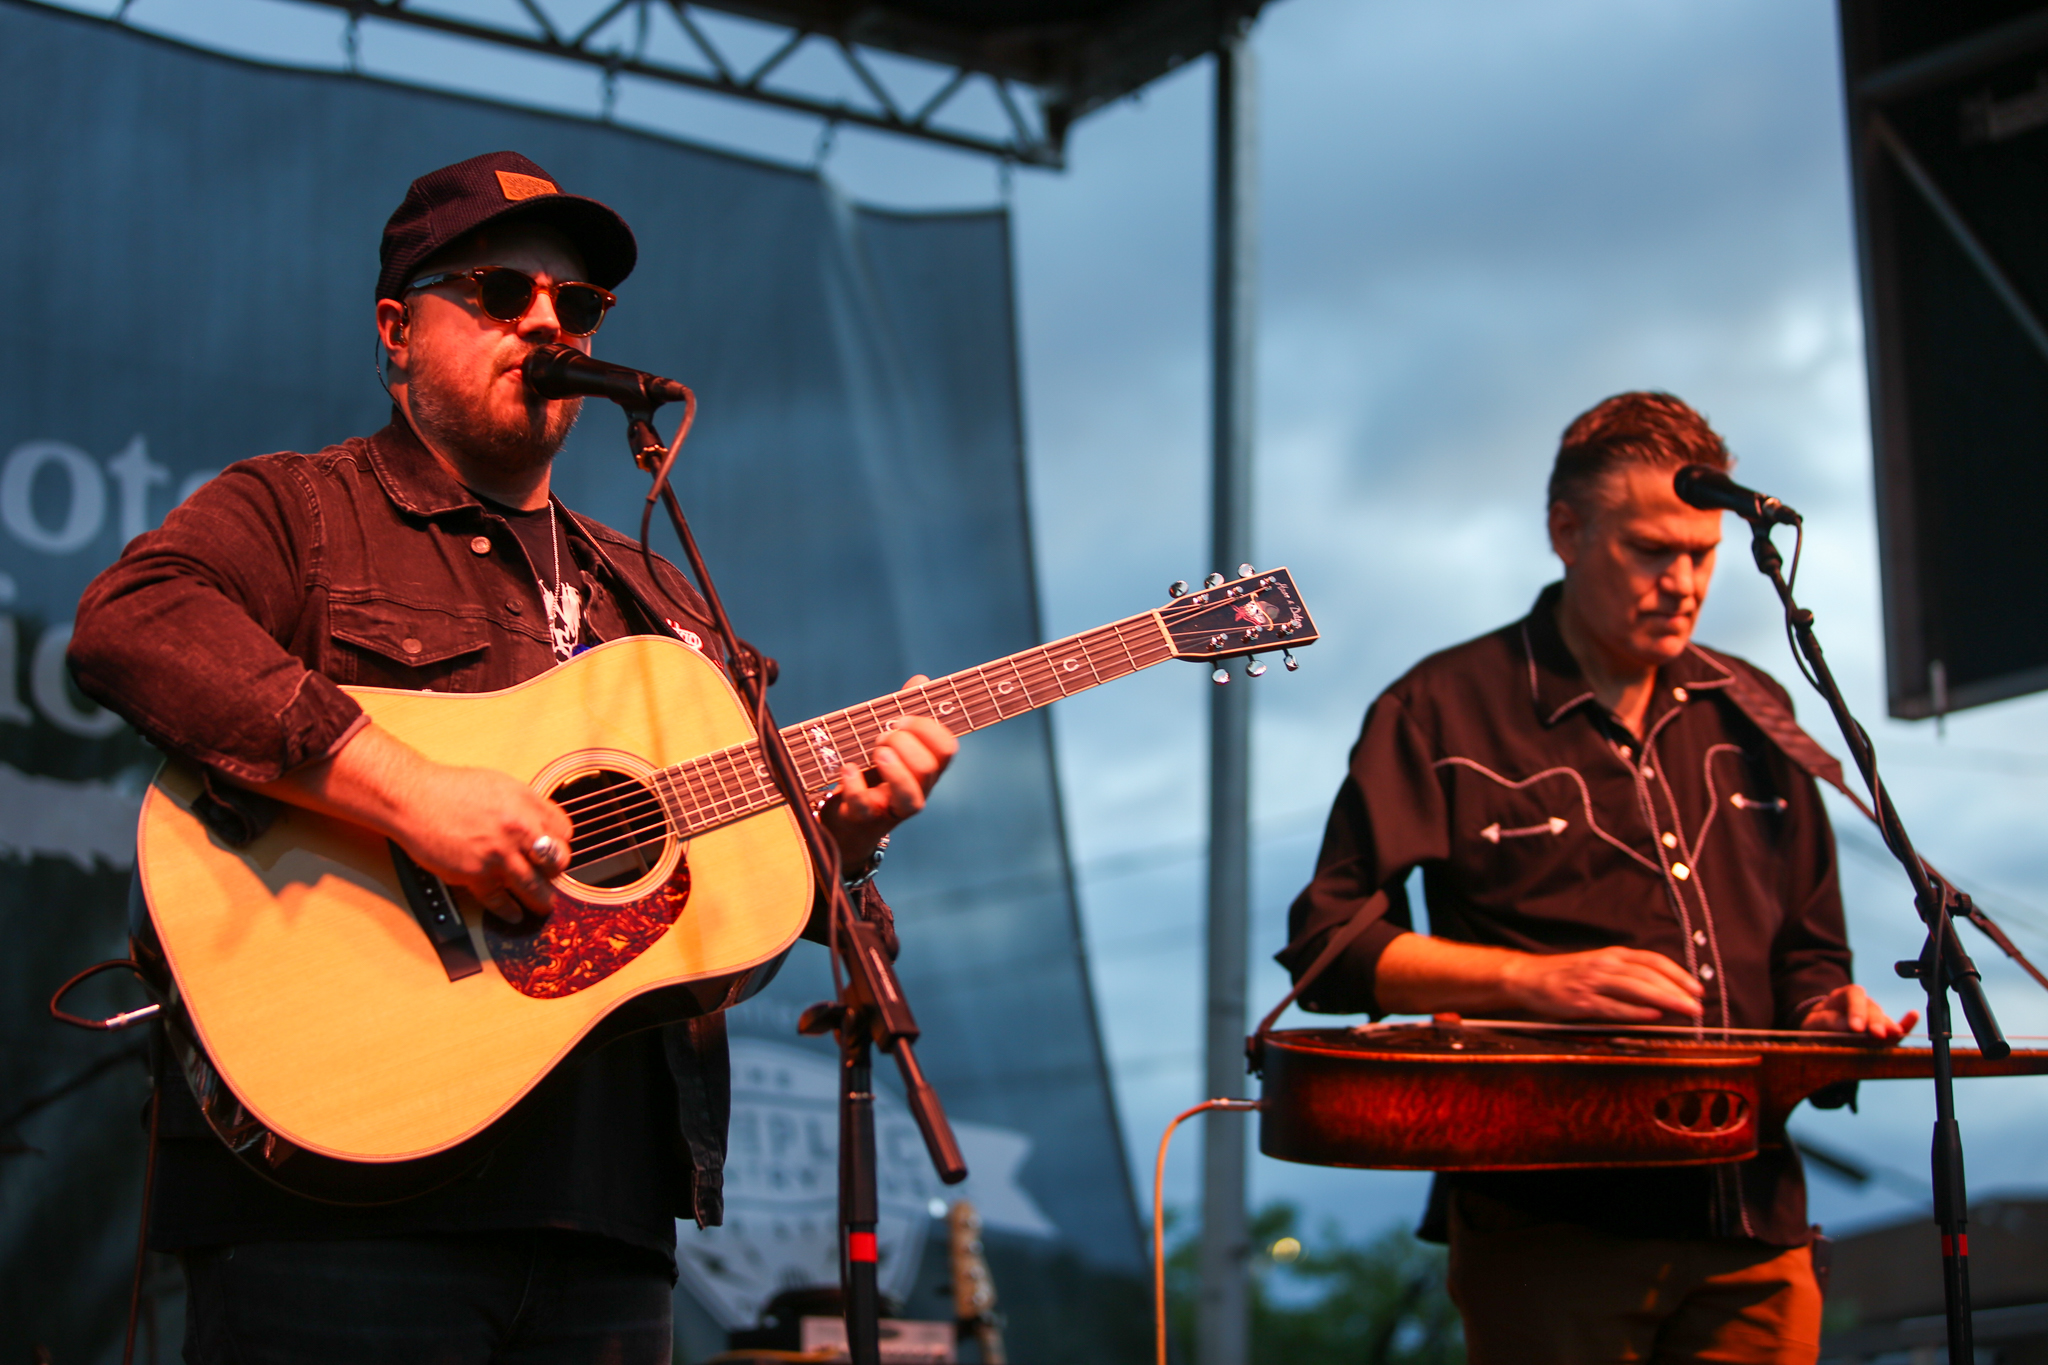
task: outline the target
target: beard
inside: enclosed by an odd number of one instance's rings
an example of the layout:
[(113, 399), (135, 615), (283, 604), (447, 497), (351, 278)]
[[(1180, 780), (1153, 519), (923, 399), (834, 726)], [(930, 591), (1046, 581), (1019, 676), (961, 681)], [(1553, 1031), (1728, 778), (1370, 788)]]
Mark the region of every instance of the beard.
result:
[(507, 413), (500, 406), (464, 398), (459, 377), (431, 348), (415, 354), (416, 371), (408, 390), (413, 419), (453, 452), (484, 467), (515, 474), (548, 464), (559, 450), (580, 415), (582, 399), (548, 401), (528, 391), (517, 409)]

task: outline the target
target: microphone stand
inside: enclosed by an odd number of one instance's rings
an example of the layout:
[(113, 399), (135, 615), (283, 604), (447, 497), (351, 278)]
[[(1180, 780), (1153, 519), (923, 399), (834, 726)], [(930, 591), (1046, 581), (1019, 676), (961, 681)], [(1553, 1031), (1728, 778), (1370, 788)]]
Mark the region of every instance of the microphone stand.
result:
[(855, 910), (842, 877), (838, 848), (819, 820), (824, 801), (812, 802), (767, 702), (768, 673), (758, 652), (740, 643), (668, 478), (695, 416), (695, 396), (684, 388), (685, 413), (672, 446), (664, 446), (653, 426), (654, 401), (634, 405), (616, 398), (628, 418), (628, 446), (636, 464), (652, 476), (641, 525), (641, 550), (653, 576), (648, 530), (657, 499), (665, 508), (711, 616), (734, 682), (753, 715), (761, 755), (798, 826), (828, 905), (828, 948), (832, 954), (836, 999), (807, 1007), (797, 1028), (806, 1035), (836, 1034), (841, 1056), (839, 1180), (840, 1258), (849, 1358), (853, 1365), (880, 1365), (877, 1225), (879, 1216), (871, 1061), (874, 1046), (896, 1058), (910, 1108), (941, 1182), (957, 1185), (969, 1172), (936, 1092), (923, 1075), (913, 1050), (920, 1033), (878, 927)]
[(1878, 774), (1871, 738), (1849, 711), (1815, 634), (1813, 613), (1797, 604), (1782, 572), (1783, 560), (1770, 538), (1774, 518), (1752, 517), (1752, 553), (1759, 570), (1770, 579), (1784, 607), (1788, 629), (1810, 670), (1808, 678), (1826, 701), (1871, 795), (1884, 843), (1903, 866), (1913, 886), (1916, 907), (1929, 932), (1919, 958), (1896, 963), (1899, 976), (1920, 981), (1927, 994), (1926, 1018), (1932, 1047), (1936, 1116), (1930, 1157), (1935, 1218), (1940, 1229), (1949, 1362), (1974, 1360), (1966, 1226), (1967, 1204), (1962, 1146), (1954, 1106), (1949, 990), (1954, 989), (1983, 1056), (2001, 1060), (2011, 1052), (1983, 993), (1979, 973), (1958, 941), (1950, 908), (1968, 914), (1968, 898), (1944, 884), (1920, 859)]

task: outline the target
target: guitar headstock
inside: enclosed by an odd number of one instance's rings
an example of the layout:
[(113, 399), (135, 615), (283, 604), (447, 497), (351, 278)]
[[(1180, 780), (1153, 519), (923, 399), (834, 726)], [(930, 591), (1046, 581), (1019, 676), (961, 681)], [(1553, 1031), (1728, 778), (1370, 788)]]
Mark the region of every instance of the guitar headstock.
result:
[(1222, 583), (1218, 574), (1195, 591), (1180, 595), (1159, 610), (1177, 658), (1194, 661), (1211, 661), (1274, 651), (1284, 651), (1313, 642), (1320, 637), (1287, 569), (1278, 568)]

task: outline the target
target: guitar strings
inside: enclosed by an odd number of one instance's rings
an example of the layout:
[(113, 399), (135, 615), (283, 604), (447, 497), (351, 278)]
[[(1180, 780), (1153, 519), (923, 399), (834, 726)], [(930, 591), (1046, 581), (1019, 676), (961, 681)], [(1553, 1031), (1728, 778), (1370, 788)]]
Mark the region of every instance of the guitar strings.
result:
[[(823, 728), (835, 743), (865, 760), (896, 719), (918, 714), (946, 723), (932, 700), (934, 688), (950, 694), (967, 728), (977, 729), (1106, 681), (1096, 656), (1100, 647), (1112, 644), (1124, 659), (1106, 658), (1113, 679), (1171, 657), (1173, 651), (1144, 628), (1148, 618), (1139, 616), (1046, 644), (784, 730), (785, 739), (801, 739), (808, 729)], [(575, 864), (657, 843), (667, 836), (671, 824), (662, 794), (645, 781), (631, 778), (580, 794), (562, 803), (578, 827), (574, 841)], [(711, 812), (722, 823), (777, 803), (779, 795), (758, 772), (758, 747), (748, 742), (656, 773), (691, 815), (703, 816), (707, 807), (727, 806), (726, 813)], [(1071, 688), (1061, 674), (1064, 662), (1070, 677), (1075, 671), (1067, 646), (1075, 646), (1090, 671)], [(1005, 710), (1003, 689), (1013, 684), (1023, 689), (1022, 707)], [(1140, 651), (1134, 651), (1124, 633), (1135, 627), (1143, 633)], [(981, 701), (968, 700), (978, 681), (986, 697)], [(799, 743), (792, 745), (802, 763), (805, 753)], [(1207, 606), (1174, 613), (1183, 617)], [(658, 825), (661, 834), (645, 839)], [(885, 720), (882, 707), (895, 713)]]
[[(978, 708), (959, 693), (955, 675), (808, 723), (812, 729), (822, 725), (830, 735), (835, 721), (858, 750), (871, 750), (873, 740), (888, 729), (891, 722), (881, 719), (880, 705), (890, 706), (898, 715), (923, 714), (938, 719), (929, 694), (944, 682), (966, 712), (965, 723), (979, 729)], [(702, 804), (706, 798), (715, 803), (767, 795), (766, 783), (751, 773), (717, 773), (718, 761), (746, 756), (740, 752), (724, 752), (667, 771), (664, 776), (680, 780), (681, 793)], [(1048, 681), (1064, 696), (1069, 694), (1051, 657), (1055, 646), (1069, 642), (1062, 640), (973, 671), (986, 688), (988, 671), (1007, 663), (1025, 689), (1028, 708), (1041, 704), (1031, 695), (1034, 682), (1041, 690)], [(640, 782), (625, 782), (579, 796), (573, 810), (587, 822), (601, 810), (632, 800), (636, 791), (646, 790)], [(989, 702), (993, 720), (1005, 717), (998, 697), (991, 695)], [(1101, 628), (1088, 635), (1119, 636), (1120, 626)], [(1102, 680), (1091, 657), (1089, 687)], [(858, 720), (855, 713), (865, 708), (873, 718), (872, 725)], [(739, 792), (731, 791), (733, 776), (741, 778)], [(1071, 637), (1074, 643), (1089, 643), (1085, 637)]]
[[(1727, 1036), (1766, 1039), (1795, 1039), (1810, 1042), (1838, 1037), (1867, 1038), (1866, 1034), (1831, 1030), (1736, 1028), (1618, 1023), (1601, 1024), (1477, 1019), (1460, 1019), (1460, 1027), (1497, 1031), (1524, 1031), (1612, 1035), (1622, 1033), (1679, 1034), (1691, 1038)], [(1430, 1023), (1374, 1023), (1350, 1027), (1346, 1032), (1363, 1037), (1386, 1032), (1434, 1028)], [(2009, 1039), (2034, 1040), (2034, 1035), (2006, 1035)], [(1925, 1041), (1908, 1038), (1900, 1041)]]
[[(713, 792), (711, 788), (729, 789), (731, 776), (714, 773), (719, 760), (746, 756), (738, 751), (723, 751), (671, 769), (664, 775), (685, 779), (692, 797), (726, 800), (726, 791)], [(877, 717), (872, 730), (854, 717), (855, 707), (807, 724), (813, 728), (822, 725), (830, 732), (835, 720), (848, 732), (848, 737), (859, 749), (871, 749), (873, 738), (886, 731), (888, 723), (879, 719), (878, 703), (864, 703), (864, 707)], [(574, 811), (588, 818), (604, 805), (632, 799), (633, 790), (645, 790), (640, 782), (629, 781), (580, 795), (575, 801)], [(880, 701), (893, 707), (898, 715), (925, 714), (937, 720), (936, 709), (930, 703), (930, 692), (939, 682), (900, 692)], [(741, 796), (752, 794), (747, 789), (765, 790), (765, 781), (748, 774), (742, 775)], [(1058, 676), (1050, 665), (1041, 663), (1033, 668), (1038, 680), (1049, 678), (1057, 684)], [(975, 726), (974, 708), (963, 696), (958, 703), (969, 712), (967, 723)], [(994, 718), (1003, 718), (999, 703), (991, 702)], [(710, 783), (701, 780), (706, 769), (714, 770)], [(906, 698), (924, 705), (904, 706)], [(752, 751), (752, 744), (735, 748)], [(800, 733), (805, 727), (791, 727)]]
[[(960, 710), (959, 724), (970, 732), (1171, 658), (1177, 650), (1149, 629), (1155, 619), (1170, 628), (1239, 599), (1229, 596), (1212, 601), (1177, 603), (1029, 649), (783, 730), (783, 736), (801, 765), (812, 761), (802, 742), (810, 730), (822, 729), (837, 752), (868, 762), (880, 738), (905, 716), (924, 716), (949, 725), (946, 694)], [(673, 816), (687, 815), (691, 830), (740, 818), (778, 803), (781, 795), (761, 773), (758, 742), (750, 742), (658, 771), (648, 780), (628, 777), (562, 801), (572, 821), (572, 867), (658, 845), (672, 833), (686, 835)], [(810, 764), (822, 771), (809, 791), (829, 788), (823, 754)], [(1021, 706), (1006, 710), (1004, 700), (1013, 686), (1022, 690)], [(1089, 667), (1086, 677), (1078, 676), (1077, 657)], [(941, 689), (941, 700), (934, 706), (933, 689)], [(1136, 649), (1127, 632), (1137, 631)]]

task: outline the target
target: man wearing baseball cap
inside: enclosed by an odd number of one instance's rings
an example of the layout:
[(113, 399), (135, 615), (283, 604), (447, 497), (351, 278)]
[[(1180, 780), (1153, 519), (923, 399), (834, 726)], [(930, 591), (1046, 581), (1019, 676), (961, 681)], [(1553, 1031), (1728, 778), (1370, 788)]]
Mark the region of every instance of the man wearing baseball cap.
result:
[[(69, 658), (80, 687), (167, 751), (202, 766), (208, 784), (197, 808), (222, 840), (247, 842), (281, 799), (365, 825), (505, 919), (546, 912), (572, 830), (561, 808), (502, 771), (437, 764), (374, 725), (340, 684), (469, 693), (502, 689), (547, 670), (591, 644), (635, 633), (715, 639), (699, 598), (666, 561), (647, 568), (634, 541), (573, 513), (550, 495), (550, 465), (577, 416), (581, 400), (545, 401), (525, 387), (521, 363), (537, 347), (561, 342), (586, 351), (636, 260), (635, 237), (620, 216), (516, 153), (496, 151), (418, 178), (383, 231), (374, 320), (389, 361), (390, 425), (314, 453), (277, 453), (235, 463), (138, 539), (84, 593)], [(186, 1360), (367, 1362), (667, 1361), (674, 1216), (719, 1223), (729, 1082), (721, 1016), (614, 1041), (557, 1070), (519, 1106), (519, 1120), (480, 1167), (427, 1194), (386, 1204), (314, 1202), (265, 1182), (215, 1136), (184, 1078), (161, 1069), (151, 1246), (181, 1256), (189, 1286)], [(943, 726), (913, 719), (884, 737), (872, 780), (850, 766), (824, 816), (848, 869), (869, 867), (882, 835), (919, 808), (957, 746)], [(864, 911), (886, 917), (878, 897), (863, 891)]]

